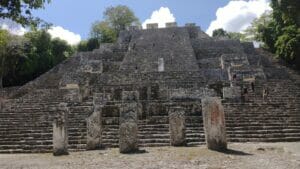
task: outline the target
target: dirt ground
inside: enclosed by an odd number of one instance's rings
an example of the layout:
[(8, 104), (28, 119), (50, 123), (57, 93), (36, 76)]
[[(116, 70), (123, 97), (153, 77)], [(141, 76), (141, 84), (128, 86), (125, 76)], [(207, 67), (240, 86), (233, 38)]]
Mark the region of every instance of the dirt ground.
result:
[(292, 143), (237, 143), (229, 144), (227, 152), (217, 152), (208, 150), (205, 146), (193, 147), (170, 147), (148, 148), (143, 148), (144, 152), (126, 155), (118, 153), (118, 149), (111, 149), (95, 151), (79, 152), (70, 153), (68, 156), (55, 157), (50, 154), (0, 154), (0, 168), (3, 169), (95, 169), (149, 169), (221, 169), (229, 168), (232, 169), (300, 169), (300, 142), (296, 142)]

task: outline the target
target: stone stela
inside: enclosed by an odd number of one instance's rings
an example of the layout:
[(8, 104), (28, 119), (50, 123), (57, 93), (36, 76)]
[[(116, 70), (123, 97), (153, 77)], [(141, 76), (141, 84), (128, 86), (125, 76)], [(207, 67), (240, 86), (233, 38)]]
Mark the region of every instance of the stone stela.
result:
[(120, 118), (119, 139), (119, 149), (120, 153), (133, 153), (137, 151), (138, 151), (138, 121), (138, 102), (137, 104), (138, 98), (138, 92), (133, 91), (131, 92), (124, 91), (122, 94), (123, 101), (120, 113)]
[(87, 119), (87, 150), (93, 150), (101, 148), (103, 148), (102, 141), (102, 133), (103, 129), (102, 120), (102, 109), (106, 103), (107, 101), (104, 93), (95, 93), (93, 97), (93, 112)]
[(57, 115), (54, 120), (53, 123), (53, 155), (55, 156), (66, 155), (70, 154), (68, 152), (68, 129), (67, 131), (68, 123), (68, 115), (69, 111), (66, 103), (60, 103), (57, 108)]
[(174, 107), (170, 107), (169, 110), (169, 116), (170, 134), (170, 141), (172, 146), (185, 146), (186, 144), (186, 125), (185, 120), (186, 120), (185, 116), (185, 112), (184, 108), (176, 106)]
[(226, 134), (225, 117), (224, 110), (220, 99), (211, 97), (208, 97), (201, 100), (202, 104), (203, 116), (204, 127), (206, 142), (208, 149), (219, 151), (223, 151), (227, 149), (227, 141)]

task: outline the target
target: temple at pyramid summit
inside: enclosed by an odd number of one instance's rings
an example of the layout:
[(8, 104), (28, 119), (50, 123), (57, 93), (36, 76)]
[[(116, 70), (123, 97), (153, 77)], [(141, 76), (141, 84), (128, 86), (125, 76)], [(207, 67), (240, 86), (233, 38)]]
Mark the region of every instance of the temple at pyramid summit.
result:
[[(0, 153), (35, 153), (52, 152), (55, 146), (74, 151), (103, 148), (120, 147), (120, 151), (125, 152), (141, 147), (164, 146), (194, 146), (206, 144), (207, 130), (204, 124), (204, 110), (210, 109), (224, 111), (225, 121), (219, 121), (218, 115), (214, 112), (209, 116), (212, 126), (216, 123), (222, 123), (222, 129), (228, 142), (277, 142), (300, 141), (300, 75), (273, 58), (270, 54), (260, 49), (255, 49), (252, 43), (235, 40), (213, 38), (209, 36), (194, 24), (188, 24), (179, 28), (176, 23), (167, 23), (165, 28), (158, 28), (158, 24), (148, 24), (146, 29), (141, 29), (133, 26), (121, 32), (116, 43), (110, 44), (101, 44), (100, 48), (90, 52), (77, 53), (48, 72), (21, 87), (4, 89), (0, 91), (1, 104), (0, 115)], [(219, 107), (215, 108), (207, 105), (202, 101), (207, 98), (216, 98)], [(130, 137), (125, 136), (130, 131)]]

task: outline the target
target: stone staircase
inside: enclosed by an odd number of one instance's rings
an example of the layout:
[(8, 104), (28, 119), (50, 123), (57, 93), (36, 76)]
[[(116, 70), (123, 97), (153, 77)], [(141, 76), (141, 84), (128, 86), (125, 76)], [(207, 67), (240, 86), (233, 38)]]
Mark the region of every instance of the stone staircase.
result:
[[(169, 127), (168, 120), (168, 116), (156, 116), (155, 118), (163, 119), (162, 122), (152, 123), (145, 120), (139, 120), (138, 126), (139, 130), (138, 136), (139, 140), (139, 147), (149, 147), (166, 146), (170, 146), (170, 138)], [(186, 119), (186, 134), (187, 138), (186, 138), (188, 146), (193, 146), (197, 145), (204, 144), (205, 141), (202, 120), (202, 116), (188, 116)], [(109, 125), (104, 125), (104, 129), (102, 137), (104, 147), (118, 147), (119, 135), (119, 124), (111, 124)]]
[(70, 106), (70, 112), (68, 117), (69, 123), (68, 121), (69, 143), (69, 147), (70, 151), (76, 151), (85, 150), (86, 148), (86, 142), (87, 129), (86, 118), (92, 113), (93, 109), (93, 107), (92, 102), (81, 102), (83, 103), (78, 103), (71, 105)]
[(248, 103), (224, 103), (224, 105), (226, 116), (226, 123), (228, 140), (231, 142), (268, 142), (291, 141), (300, 141), (300, 118), (299, 109), (291, 109), (282, 104), (281, 105), (277, 104), (264, 103), (260, 104)]
[(46, 114), (51, 113), (51, 111), (45, 109), (44, 107), (51, 107), (54, 103), (19, 103), (15, 101), (11, 103), (11, 107), (5, 107), (0, 114), (0, 153), (29, 153), (33, 152), (35, 153), (44, 152), (48, 152), (52, 147), (52, 127), (51, 122), (47, 119)]

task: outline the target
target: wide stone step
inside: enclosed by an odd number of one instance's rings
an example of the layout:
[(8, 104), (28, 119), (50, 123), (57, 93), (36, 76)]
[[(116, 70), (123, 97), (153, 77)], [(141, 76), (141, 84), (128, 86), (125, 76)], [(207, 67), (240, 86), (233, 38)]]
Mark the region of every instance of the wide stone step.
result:
[(202, 141), (198, 142), (199, 141), (191, 142), (187, 142), (187, 146), (194, 147), (195, 146), (204, 145), (205, 143), (205, 139), (202, 143)]
[(169, 139), (170, 138), (170, 134), (138, 134), (138, 138), (141, 139)]
[(287, 129), (275, 130), (269, 129), (271, 130), (227, 130), (227, 134), (255, 134), (262, 133), (260, 134), (276, 133), (299, 133), (299, 129)]
[(300, 141), (300, 137), (286, 137), (284, 138), (229, 138), (227, 139), (231, 142), (289, 142)]
[(139, 146), (142, 147), (157, 147), (170, 146), (170, 143), (139, 143)]
[(231, 134), (227, 134), (228, 137), (233, 138), (237, 137), (238, 138), (278, 138), (295, 137), (299, 137), (300, 139), (300, 133), (272, 133), (264, 134), (266, 133), (262, 134), (258, 133), (252, 134), (238, 134), (235, 133)]
[(150, 139), (146, 138), (148, 139), (139, 139), (139, 143), (143, 144), (152, 143), (170, 143), (170, 139)]

